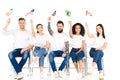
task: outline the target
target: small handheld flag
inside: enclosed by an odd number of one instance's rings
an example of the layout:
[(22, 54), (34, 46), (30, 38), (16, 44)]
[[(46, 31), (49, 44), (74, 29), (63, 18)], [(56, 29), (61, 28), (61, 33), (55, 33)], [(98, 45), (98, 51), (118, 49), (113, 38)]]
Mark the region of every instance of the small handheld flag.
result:
[(55, 10), (52, 14), (52, 16), (55, 16), (56, 15), (56, 11)]
[(86, 11), (86, 17), (87, 15), (92, 16), (92, 14), (90, 12)]
[(28, 16), (29, 14), (32, 15), (33, 15), (33, 14), (35, 10), (36, 9), (34, 9), (30, 10), (29, 12), (27, 12), (25, 16)]
[(71, 17), (71, 11), (67, 10), (65, 10), (66, 14), (66, 16)]

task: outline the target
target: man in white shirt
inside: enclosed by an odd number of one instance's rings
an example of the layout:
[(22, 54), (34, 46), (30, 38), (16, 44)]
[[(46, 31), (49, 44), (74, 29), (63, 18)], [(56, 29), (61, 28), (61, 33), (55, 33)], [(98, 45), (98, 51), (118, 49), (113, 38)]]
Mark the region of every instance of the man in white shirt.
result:
[[(53, 73), (54, 71), (54, 76), (57, 77), (62, 77), (62, 71), (67, 63), (68, 63), (70, 57), (68, 51), (69, 47), (68, 36), (63, 32), (64, 24), (62, 21), (58, 21), (57, 24), (57, 32), (56, 33), (52, 31), (51, 26), (50, 28), (51, 17), (49, 17), (48, 20), (48, 30), (50, 35), (52, 36), (52, 40), (53, 40), (51, 43), (51, 52), (49, 54), (49, 60)], [(61, 64), (58, 70), (58, 74), (57, 75), (57, 71), (54, 59), (56, 57), (63, 57), (64, 59)]]
[[(33, 47), (32, 34), (28, 31), (25, 29), (26, 21), (24, 18), (19, 18), (18, 21), (19, 29), (13, 30), (9, 30), (9, 31), (7, 30), (8, 26), (10, 23), (10, 18), (8, 18), (7, 22), (3, 29), (3, 32), (4, 34), (13, 35), (15, 41), (14, 42), (14, 46), (13, 44), (14, 49), (10, 52), (9, 52), (8, 56), (11, 62), (11, 63), (13, 66), (16, 72), (16, 74), (15, 78), (19, 79), (23, 78), (22, 69), (27, 60), (27, 59), (30, 55), (30, 49), (34, 48)], [(17, 61), (15, 58), (15, 57), (19, 57), (17, 56), (22, 57), (19, 63)]]

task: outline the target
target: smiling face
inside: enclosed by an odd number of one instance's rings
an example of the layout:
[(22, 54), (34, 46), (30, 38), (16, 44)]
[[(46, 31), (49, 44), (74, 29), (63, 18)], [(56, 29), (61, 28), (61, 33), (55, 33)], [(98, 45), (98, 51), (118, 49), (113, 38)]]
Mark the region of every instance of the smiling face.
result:
[(57, 29), (59, 33), (62, 33), (63, 32), (63, 28), (64, 28), (63, 24), (59, 23), (57, 25)]
[(43, 27), (44, 26), (40, 25), (37, 27), (37, 31), (40, 33), (44, 32), (43, 31)]
[(102, 34), (102, 30), (103, 31), (101, 26), (97, 26), (96, 29), (96, 31), (100, 34)]
[(25, 29), (26, 21), (24, 20), (19, 20), (18, 25), (19, 23), (20, 29)]
[(75, 30), (76, 34), (80, 34), (81, 28), (79, 25), (76, 25)]

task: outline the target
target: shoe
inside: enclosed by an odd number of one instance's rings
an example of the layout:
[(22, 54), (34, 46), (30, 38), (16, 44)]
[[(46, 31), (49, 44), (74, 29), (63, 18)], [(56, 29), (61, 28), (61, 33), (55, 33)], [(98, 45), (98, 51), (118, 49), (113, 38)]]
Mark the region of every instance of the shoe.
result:
[(21, 72), (19, 72), (17, 78), (18, 79), (23, 79), (23, 73)]
[(17, 79), (18, 75), (17, 73), (14, 73), (14, 79)]
[(104, 76), (103, 73), (100, 73), (99, 76), (99, 80), (104, 80)]
[(58, 77), (62, 78), (63, 76), (62, 71), (58, 71)]
[(58, 78), (58, 74), (57, 71), (53, 71), (55, 72), (53, 73), (55, 78)]
[(44, 77), (43, 72), (40, 72), (40, 78), (43, 79)]
[(78, 79), (81, 80), (82, 78), (82, 73), (78, 73), (77, 76)]

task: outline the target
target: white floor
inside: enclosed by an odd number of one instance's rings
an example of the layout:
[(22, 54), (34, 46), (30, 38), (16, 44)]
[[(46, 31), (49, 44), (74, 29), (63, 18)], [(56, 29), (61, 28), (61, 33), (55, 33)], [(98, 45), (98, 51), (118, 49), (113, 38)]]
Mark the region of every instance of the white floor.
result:
[[(80, 80), (80, 79), (78, 79), (76, 73), (75, 69), (70, 69), (70, 75), (66, 75), (64, 71), (63, 72), (63, 77), (61, 78), (54, 78), (52, 71), (50, 76), (48, 73), (48, 68), (45, 68), (44, 71), (44, 78), (42, 79), (40, 77), (39, 68), (34, 68), (33, 71), (33, 75), (32, 76), (28, 76), (28, 70), (26, 69), (23, 70), (24, 78), (23, 80), (76, 80)], [(98, 74), (97, 71), (94, 71), (94, 74), (91, 76), (86, 77), (86, 76), (81, 79), (81, 80), (99, 80), (98, 78)], [(12, 76), (10, 76), (10, 80), (14, 80)], [(96, 73), (97, 73), (97, 74), (96, 75)]]

